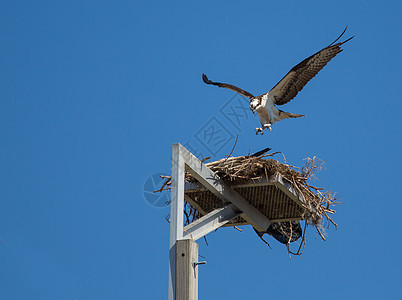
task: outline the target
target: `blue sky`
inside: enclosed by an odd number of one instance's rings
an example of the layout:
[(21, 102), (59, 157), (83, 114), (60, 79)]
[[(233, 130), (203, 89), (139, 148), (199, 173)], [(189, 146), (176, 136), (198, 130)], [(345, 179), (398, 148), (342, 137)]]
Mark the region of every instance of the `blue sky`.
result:
[[(402, 4), (396, 1), (252, 1), (204, 1), (198, 2), (172, 1), (83, 1), (53, 2), (12, 1), (0, 3), (0, 81), (0, 299), (167, 299), (169, 224), (164, 220), (170, 209), (150, 204), (144, 196), (144, 185), (153, 174), (170, 173), (171, 144), (177, 142), (189, 145), (201, 154), (220, 158), (230, 152), (235, 136), (240, 135), (234, 155), (241, 155), (268, 147), (284, 153), (289, 163), (301, 166), (305, 157), (315, 155), (326, 161), (327, 170), (319, 174), (317, 184), (337, 193), (343, 204), (337, 208), (335, 220), (339, 225), (337, 230), (331, 227), (324, 243), (311, 228), (303, 257), (289, 260), (284, 246), (269, 238), (272, 250), (268, 249), (247, 226), (242, 233), (227, 227), (208, 236), (208, 247), (201, 239), (199, 252), (209, 264), (200, 267), (199, 299), (313, 299), (398, 298), (401, 262), (399, 176), (401, 165), (401, 52)], [(235, 84), (257, 95), (266, 92), (297, 63), (334, 40), (348, 24), (346, 36), (357, 35), (292, 102), (282, 108), (286, 111), (308, 115), (300, 119), (282, 121), (273, 126), (273, 131), (262, 136), (253, 134), (259, 120), (248, 111), (233, 123), (224, 110), (240, 99), (233, 92), (205, 85), (200, 78), (203, 72), (214, 80)], [(228, 140), (222, 147), (208, 147), (198, 133), (211, 122), (220, 122)]]

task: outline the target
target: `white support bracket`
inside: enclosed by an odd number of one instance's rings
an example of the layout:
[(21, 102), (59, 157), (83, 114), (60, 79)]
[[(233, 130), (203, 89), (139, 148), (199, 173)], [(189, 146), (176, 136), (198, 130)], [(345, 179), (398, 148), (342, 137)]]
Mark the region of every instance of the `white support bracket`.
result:
[(196, 240), (215, 230), (229, 222), (231, 220), (241, 215), (241, 211), (240, 213), (233, 204), (217, 209), (211, 212), (197, 220), (188, 225), (184, 229), (184, 239), (189, 239)]

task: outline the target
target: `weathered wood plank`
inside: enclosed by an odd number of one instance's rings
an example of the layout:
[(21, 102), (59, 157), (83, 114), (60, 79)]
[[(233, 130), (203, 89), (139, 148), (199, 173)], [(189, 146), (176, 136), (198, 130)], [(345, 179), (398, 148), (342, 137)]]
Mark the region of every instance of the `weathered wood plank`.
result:
[(176, 287), (176, 296), (175, 300), (198, 300), (198, 266), (194, 266), (194, 262), (198, 262), (198, 245), (195, 241), (188, 239), (183, 240), (178, 240), (176, 246), (176, 270), (177, 274)]

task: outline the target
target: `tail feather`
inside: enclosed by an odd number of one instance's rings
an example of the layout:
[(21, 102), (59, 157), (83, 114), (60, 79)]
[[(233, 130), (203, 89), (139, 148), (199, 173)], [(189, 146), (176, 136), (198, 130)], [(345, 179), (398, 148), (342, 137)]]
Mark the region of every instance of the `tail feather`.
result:
[(304, 117), (305, 115), (298, 114), (288, 113), (290, 112), (285, 112), (280, 110), (280, 119), (294, 118)]

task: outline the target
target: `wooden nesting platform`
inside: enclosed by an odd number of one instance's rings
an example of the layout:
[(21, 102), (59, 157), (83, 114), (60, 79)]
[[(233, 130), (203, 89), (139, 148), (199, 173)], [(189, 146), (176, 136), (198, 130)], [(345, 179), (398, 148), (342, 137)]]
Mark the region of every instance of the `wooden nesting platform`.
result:
[[(314, 213), (314, 209), (305, 201), (303, 196), (295, 190), (294, 186), (280, 175), (276, 174), (269, 179), (263, 178), (257, 181), (250, 182), (245, 184), (231, 185), (231, 188), (241, 195), (244, 199), (257, 209), (272, 222), (281, 222), (286, 221), (301, 220), (305, 214), (306, 209)], [(185, 188), (185, 200), (203, 216), (214, 210), (228, 205), (231, 202), (226, 203), (200, 184), (186, 183)], [(233, 226), (245, 225), (250, 224), (240, 216), (223, 226)]]

